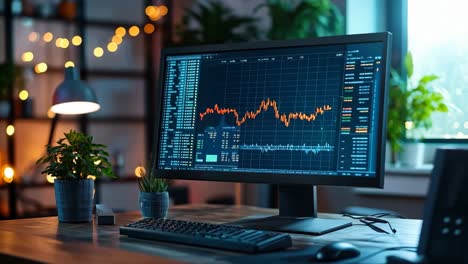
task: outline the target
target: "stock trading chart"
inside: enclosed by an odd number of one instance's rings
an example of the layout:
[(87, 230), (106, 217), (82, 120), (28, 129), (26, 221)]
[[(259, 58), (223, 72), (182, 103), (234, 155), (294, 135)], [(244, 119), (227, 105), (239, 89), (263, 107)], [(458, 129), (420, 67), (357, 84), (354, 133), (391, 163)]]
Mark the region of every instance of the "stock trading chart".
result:
[(377, 54), (380, 48), (366, 49), (366, 54), (358, 47), (347, 47), (343, 44), (330, 47), (298, 48), (283, 50), (259, 50), (175, 56), (167, 58), (162, 117), (162, 133), (160, 141), (160, 168), (184, 167), (196, 169), (256, 171), (254, 172), (305, 173), (311, 171), (325, 174), (339, 170), (367, 170), (369, 155), (366, 151), (373, 140), (369, 125), (375, 115), (371, 109), (376, 94), (371, 90), (377, 80), (380, 58)]

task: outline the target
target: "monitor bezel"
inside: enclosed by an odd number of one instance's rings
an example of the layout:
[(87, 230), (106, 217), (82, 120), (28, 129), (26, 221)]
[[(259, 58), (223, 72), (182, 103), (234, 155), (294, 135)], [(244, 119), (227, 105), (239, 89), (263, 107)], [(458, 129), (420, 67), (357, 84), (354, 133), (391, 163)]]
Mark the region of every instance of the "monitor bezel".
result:
[[(159, 89), (156, 95), (156, 101), (159, 105), (156, 108), (155, 132), (153, 144), (153, 154), (155, 159), (156, 173), (157, 176), (169, 179), (176, 179), (231, 182), (254, 183), (261, 183), (295, 185), (299, 184), (318, 185), (352, 186), (361, 187), (374, 187), (383, 188), (384, 176), (388, 99), (388, 85), (391, 50), (391, 33), (387, 32), (381, 33), (375, 33), (335, 36), (295, 40), (265, 41), (241, 43), (209, 45), (163, 48), (161, 52), (161, 61), (160, 68)], [(357, 176), (347, 176), (311, 175), (267, 173), (237, 172), (208, 171), (192, 170), (167, 170), (158, 168), (158, 157), (160, 142), (162, 102), (165, 82), (165, 57), (173, 55), (235, 51), (288, 47), (315, 46), (327, 45), (363, 43), (364, 42), (382, 42), (384, 45), (384, 55), (382, 60), (383, 70), (386, 74), (380, 81), (380, 87), (383, 87), (383, 92), (380, 93), (380, 101), (384, 102), (379, 105), (380, 118), (384, 121), (379, 123), (377, 135), (380, 140), (380, 144), (378, 144), (376, 173), (375, 177)]]

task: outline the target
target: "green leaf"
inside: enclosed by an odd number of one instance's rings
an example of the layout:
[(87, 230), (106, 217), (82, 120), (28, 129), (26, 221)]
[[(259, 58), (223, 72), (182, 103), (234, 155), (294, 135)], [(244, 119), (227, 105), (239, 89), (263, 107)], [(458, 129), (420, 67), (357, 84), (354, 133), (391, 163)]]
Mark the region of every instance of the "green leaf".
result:
[(422, 77), (419, 81), (419, 85), (426, 85), (431, 82), (439, 78), (437, 75), (426, 75)]
[[(64, 138), (57, 140), (58, 146), (53, 147), (47, 146), (47, 152), (45, 156), (38, 159), (37, 163), (49, 165), (41, 172), (58, 177), (61, 179), (86, 179), (89, 175), (93, 175), (97, 178), (104, 176), (111, 178), (116, 178), (112, 170), (111, 163), (107, 160), (108, 154), (105, 150), (106, 146), (101, 144), (93, 144), (93, 136), (88, 136), (70, 129), (70, 131), (64, 134)], [(97, 166), (95, 161), (101, 161)]]
[(406, 68), (408, 78), (411, 78), (413, 74), (413, 58), (411, 53), (409, 51), (408, 53), (405, 57), (404, 60), (405, 70)]

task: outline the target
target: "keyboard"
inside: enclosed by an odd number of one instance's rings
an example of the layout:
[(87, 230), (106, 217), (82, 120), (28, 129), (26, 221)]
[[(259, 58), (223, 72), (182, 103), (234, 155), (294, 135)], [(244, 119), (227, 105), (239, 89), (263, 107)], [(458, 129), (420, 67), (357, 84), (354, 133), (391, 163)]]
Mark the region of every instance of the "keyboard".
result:
[(281, 233), (262, 230), (249, 229), (238, 226), (223, 224), (216, 224), (168, 219), (154, 218), (146, 218), (139, 221), (120, 227), (120, 234), (135, 238), (170, 242), (228, 250), (249, 253), (254, 253), (267, 252), (289, 248), (292, 244), (290, 235)]

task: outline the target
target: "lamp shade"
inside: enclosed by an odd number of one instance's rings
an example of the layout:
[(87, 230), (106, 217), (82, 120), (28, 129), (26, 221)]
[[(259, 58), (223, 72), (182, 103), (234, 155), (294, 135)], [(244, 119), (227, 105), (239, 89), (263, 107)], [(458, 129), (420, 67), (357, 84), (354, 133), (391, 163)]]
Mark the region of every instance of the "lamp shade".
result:
[(96, 96), (93, 90), (84, 82), (80, 80), (79, 72), (77, 68), (73, 67), (65, 68), (65, 79), (56, 89), (53, 96), (53, 101), (51, 111), (58, 114), (64, 114), (68, 115), (83, 114), (94, 112), (100, 110), (100, 105), (98, 104)]

